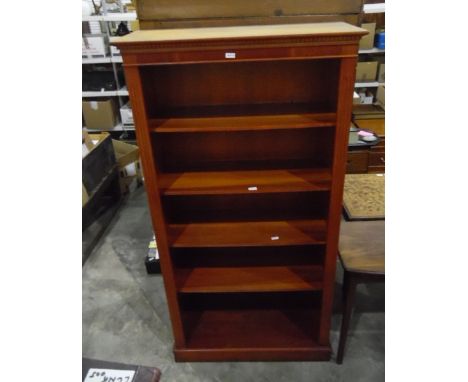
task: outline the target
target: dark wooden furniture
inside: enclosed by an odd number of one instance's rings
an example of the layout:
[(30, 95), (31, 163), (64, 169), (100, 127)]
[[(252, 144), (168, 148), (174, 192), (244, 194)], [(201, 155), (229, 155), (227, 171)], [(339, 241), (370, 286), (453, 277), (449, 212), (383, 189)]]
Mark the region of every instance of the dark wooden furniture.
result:
[(348, 147), (347, 173), (385, 173), (385, 118), (378, 118), (376, 119), (363, 119), (355, 120), (354, 123), (358, 128), (372, 131), (379, 137), (380, 141), (376, 144), (363, 147), (353, 146), (355, 147)]
[(343, 360), (345, 346), (354, 302), (356, 287), (358, 283), (379, 282), (385, 281), (385, 221), (367, 221), (365, 222), (342, 222), (339, 249), (340, 247), (339, 257), (344, 270), (343, 287), (343, 314), (337, 358), (337, 363), (341, 364)]
[[(122, 195), (119, 183), (119, 173), (111, 137), (108, 133), (88, 135), (86, 132), (83, 136), (83, 143), (87, 146), (90, 151), (86, 156), (82, 158), (82, 180), (83, 194), (82, 217), (82, 264), (84, 264), (120, 206), (122, 199)], [(95, 140), (98, 142), (95, 146), (91, 140)]]
[(244, 0), (228, 1), (198, 0), (139, 0), (137, 4), (138, 18), (141, 29), (185, 28), (200, 27), (234, 26), (246, 25), (304, 23), (342, 21), (358, 26), (361, 15), (363, 0), (291, 0), (257, 1)]
[(152, 218), (157, 240), (175, 341), (174, 352), (177, 361), (272, 360), (329, 360), (331, 352), (329, 334), (345, 164), (358, 43), (365, 30), (344, 23), (311, 24), (139, 31), (118, 39), (115, 43), (122, 51), (126, 78), (133, 109)]

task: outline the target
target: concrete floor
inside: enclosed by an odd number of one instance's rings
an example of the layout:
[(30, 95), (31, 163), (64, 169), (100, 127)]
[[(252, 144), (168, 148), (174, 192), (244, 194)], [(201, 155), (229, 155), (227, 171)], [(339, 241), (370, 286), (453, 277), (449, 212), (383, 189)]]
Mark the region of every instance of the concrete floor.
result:
[[(147, 275), (144, 264), (148, 243), (152, 236), (152, 230), (145, 192), (141, 187), (125, 201), (105, 234), (83, 267), (82, 302), (83, 356), (102, 360), (156, 367), (162, 371), (161, 381), (188, 382), (250, 382), (353, 381), (384, 381), (384, 284), (360, 285), (358, 289), (356, 306), (351, 326), (343, 365), (336, 365), (333, 358), (331, 362), (236, 362), (214, 363), (175, 363), (172, 354), (172, 335), (161, 275)], [(331, 343), (335, 353), (337, 348), (339, 327), (341, 318), (339, 306), (336, 302), (332, 322)], [(340, 290), (342, 275), (340, 265), (338, 267), (335, 302), (340, 301)]]

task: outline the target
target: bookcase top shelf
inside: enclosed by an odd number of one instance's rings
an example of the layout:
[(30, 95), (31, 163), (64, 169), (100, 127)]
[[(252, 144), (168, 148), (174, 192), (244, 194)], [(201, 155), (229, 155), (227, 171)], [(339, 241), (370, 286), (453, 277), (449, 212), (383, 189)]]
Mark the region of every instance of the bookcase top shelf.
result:
[(304, 36), (355, 36), (360, 37), (368, 33), (365, 29), (360, 28), (344, 22), (328, 22), (324, 23), (291, 24), (271, 25), (236, 26), (224, 27), (196, 28), (191, 28), (159, 30), (139, 30), (119, 38), (112, 38), (111, 43), (118, 46), (122, 47), (135, 44), (157, 42), (165, 42), (203, 40), (264, 38)]

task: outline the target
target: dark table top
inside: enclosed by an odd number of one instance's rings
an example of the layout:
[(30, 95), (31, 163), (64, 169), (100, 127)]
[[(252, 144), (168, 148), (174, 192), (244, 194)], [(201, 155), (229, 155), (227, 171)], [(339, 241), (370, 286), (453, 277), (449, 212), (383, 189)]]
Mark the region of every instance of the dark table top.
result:
[(351, 271), (385, 274), (385, 220), (373, 221), (342, 221), (341, 223), (339, 246), (340, 255), (342, 263), (346, 270)]

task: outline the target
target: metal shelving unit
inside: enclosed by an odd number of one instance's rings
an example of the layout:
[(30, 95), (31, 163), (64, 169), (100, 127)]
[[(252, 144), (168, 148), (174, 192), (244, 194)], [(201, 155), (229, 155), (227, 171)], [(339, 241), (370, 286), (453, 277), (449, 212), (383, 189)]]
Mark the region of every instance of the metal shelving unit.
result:
[(384, 13), (385, 11), (385, 3), (379, 3), (375, 4), (364, 4), (364, 5), (363, 9), (364, 13)]
[[(363, 8), (363, 12), (367, 14), (378, 13), (385, 13), (385, 3), (379, 3), (375, 4), (364, 4)], [(377, 81), (370, 82), (355, 82), (355, 89), (364, 88), (376, 88), (380, 85), (385, 85), (384, 83), (380, 83)], [(359, 49), (359, 55), (376, 54), (385, 54), (385, 49), (381, 49), (374, 47), (370, 49)]]
[(373, 82), (356, 82), (355, 84), (355, 88), (366, 88), (377, 87), (380, 85), (385, 85), (384, 83), (380, 83), (376, 81), (371, 81)]
[[(109, 53), (105, 56), (82, 56), (82, 65), (103, 64), (107, 64), (112, 65), (112, 70), (114, 74), (114, 79), (118, 90), (102, 91), (82, 91), (82, 98), (95, 97), (116, 97), (117, 99), (119, 108), (128, 102), (128, 90), (124, 84), (120, 82), (117, 73), (119, 66), (122, 62), (122, 57)], [(119, 1), (120, 7), (120, 12), (116, 13), (109, 12), (107, 3), (103, 1), (103, 6), (101, 10), (101, 15), (82, 16), (82, 22), (95, 23), (99, 23), (101, 32), (105, 37), (107, 43), (109, 43), (112, 37), (111, 30), (111, 23), (128, 22), (137, 20), (136, 12), (129, 12), (125, 13), (123, 4)], [(120, 131), (124, 132), (131, 131), (135, 131), (133, 126), (122, 125), (120, 122), (112, 129), (104, 130), (110, 132), (116, 132)], [(104, 131), (102, 130), (90, 130), (88, 131)], [(93, 36), (93, 34), (87, 34), (86, 36)], [(120, 118), (120, 114), (116, 117)]]
[(375, 47), (371, 49), (363, 49), (359, 50), (359, 54), (377, 54), (381, 53), (383, 54), (385, 53), (385, 49), (380, 49)]
[(123, 97), (128, 97), (128, 90), (125, 85), (124, 88), (123, 86), (120, 90), (112, 91), (104, 91), (106, 90), (100, 91), (83, 91), (82, 93), (82, 97), (110, 97), (114, 96)]
[[(135, 128), (132, 126), (125, 126), (120, 123), (119, 123), (113, 128), (105, 131), (111, 132), (116, 131), (135, 131)], [(101, 132), (104, 130), (98, 129), (89, 129), (85, 127), (89, 132)]]
[(107, 22), (112, 21), (110, 22), (130, 21), (134, 21), (137, 19), (136, 12), (129, 12), (125, 13), (109, 13), (102, 15), (95, 15), (81, 17), (83, 22), (100, 21)]

